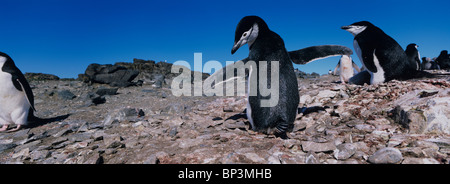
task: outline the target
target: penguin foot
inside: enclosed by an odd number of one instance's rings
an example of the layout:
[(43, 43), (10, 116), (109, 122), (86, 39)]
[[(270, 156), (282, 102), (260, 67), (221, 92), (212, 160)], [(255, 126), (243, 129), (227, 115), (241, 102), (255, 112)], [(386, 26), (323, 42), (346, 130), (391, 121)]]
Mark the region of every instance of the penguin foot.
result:
[(281, 133), (276, 133), (274, 134), (275, 136), (285, 140), (288, 139), (290, 139), (290, 136), (289, 138), (286, 132), (279, 132)]
[(17, 127), (7, 131), (8, 132), (15, 132), (21, 129), (22, 127), (22, 125), (17, 125)]
[(4, 132), (8, 129), (8, 125), (4, 125), (0, 128), (0, 132)]
[(282, 139), (290, 139), (290, 137), (288, 137), (287, 132), (293, 128), (293, 124), (291, 125), (285, 122), (282, 122), (278, 124), (275, 128), (273, 132), (273, 133), (276, 137), (280, 137)]
[(285, 140), (286, 139), (290, 139), (290, 137), (288, 137), (287, 133), (284, 129), (280, 129), (278, 126), (273, 133), (275, 136), (276, 137), (278, 137)]

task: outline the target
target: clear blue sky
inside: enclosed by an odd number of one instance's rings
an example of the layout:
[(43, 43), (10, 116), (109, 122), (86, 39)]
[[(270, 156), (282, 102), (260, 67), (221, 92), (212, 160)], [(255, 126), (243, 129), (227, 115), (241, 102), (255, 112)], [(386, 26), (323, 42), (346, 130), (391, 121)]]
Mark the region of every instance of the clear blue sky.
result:
[[(268, 23), (269, 27), (283, 38), (288, 50), (294, 50), (314, 45), (331, 44), (345, 45), (353, 49), (353, 36), (339, 27), (363, 20), (370, 21), (398, 41), (404, 49), (408, 43), (417, 43), (422, 56), (437, 57), (441, 50), (450, 50), (450, 1), (420, 0), (374, 0), (370, 1), (360, 0), (323, 1), (315, 0), (287, 2), (283, 1), (236, 1), (232, 0), (220, 1), (172, 1), (104, 0), (2, 0), (0, 4), (0, 51), (7, 53), (15, 60), (17, 66), (24, 72), (37, 72), (55, 74), (61, 77), (77, 78), (77, 74), (82, 73), (90, 63), (111, 64), (118, 62), (132, 62), (132, 58), (151, 59), (157, 61), (167, 61), (172, 63), (178, 60), (193, 62), (195, 52), (203, 52), (203, 63), (209, 60), (228, 61), (234, 61), (244, 58), (248, 55), (248, 46), (243, 47), (234, 55), (230, 54), (234, 39), (234, 32), (237, 24), (242, 17), (249, 15), (258, 15)], [(315, 61), (306, 65), (293, 65), (297, 68), (308, 73), (315, 72), (323, 74), (336, 66), (339, 56), (323, 60)], [(353, 57), (357, 64), (361, 65), (355, 53)]]

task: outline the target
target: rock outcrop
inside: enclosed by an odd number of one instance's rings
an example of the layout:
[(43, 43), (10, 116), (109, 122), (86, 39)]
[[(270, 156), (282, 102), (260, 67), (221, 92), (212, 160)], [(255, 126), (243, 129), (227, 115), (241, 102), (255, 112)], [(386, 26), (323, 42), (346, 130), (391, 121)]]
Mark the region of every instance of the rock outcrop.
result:
[[(429, 88), (426, 90), (416, 90), (407, 93), (393, 103), (397, 106), (392, 110), (392, 118), (398, 123), (409, 129), (410, 133), (416, 134), (429, 133), (441, 133), (450, 134), (450, 95), (450, 86), (446, 86), (446, 88)], [(450, 83), (442, 83), (445, 85), (450, 85)], [(434, 83), (431, 80), (430, 83)]]
[[(134, 59), (133, 63), (123, 62), (118, 62), (113, 65), (109, 64), (104, 65), (96, 64), (90, 64), (87, 68), (84, 74), (79, 74), (78, 79), (87, 83), (94, 83), (107, 84), (113, 87), (126, 87), (135, 85), (150, 84), (157, 88), (169, 87), (171, 82), (173, 78), (179, 75), (178, 73), (172, 73), (171, 71), (173, 64), (165, 62), (161, 62), (155, 63), (155, 61), (151, 60)], [(202, 73), (202, 79), (207, 78), (210, 74)], [(193, 81), (193, 77), (195, 72), (191, 71), (191, 81)], [(188, 69), (184, 67), (182, 68), (188, 70)]]
[(121, 66), (108, 64), (104, 65), (96, 64), (90, 64), (87, 68), (84, 74), (80, 74), (79, 77), (81, 79), (85, 82), (97, 83), (104, 84), (108, 84), (113, 87), (127, 87), (133, 85), (132, 80), (140, 73), (138, 71)]
[(35, 73), (25, 73), (24, 75), (27, 80), (30, 81), (36, 80), (40, 81), (47, 80), (57, 80), (61, 79), (57, 76), (52, 74)]

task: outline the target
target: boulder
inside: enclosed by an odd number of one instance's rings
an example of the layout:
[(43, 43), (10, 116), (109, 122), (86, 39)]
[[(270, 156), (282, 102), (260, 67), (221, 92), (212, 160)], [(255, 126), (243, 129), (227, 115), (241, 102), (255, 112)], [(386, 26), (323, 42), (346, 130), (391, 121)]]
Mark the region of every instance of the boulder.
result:
[(429, 94), (434, 94), (429, 96), (423, 94), (425, 93), (421, 90), (418, 90), (410, 92), (404, 95), (395, 101), (394, 104), (396, 104), (395, 108), (391, 111), (393, 120), (397, 123), (401, 124), (404, 127), (409, 129), (410, 133), (414, 133), (418, 134), (423, 133), (439, 133), (450, 134), (450, 124), (447, 122), (450, 122), (450, 97), (446, 96), (440, 96), (450, 93), (450, 89), (441, 89)]
[(94, 83), (108, 84), (113, 87), (127, 87), (133, 85), (132, 80), (138, 76), (139, 71), (127, 68), (122, 66), (116, 65), (112, 65), (108, 64), (104, 65), (96, 64), (95, 63), (89, 65), (85, 71), (85, 75), (81, 76), (83, 81), (86, 81), (86, 76), (89, 80), (87, 81)]
[(67, 90), (61, 90), (54, 92), (50, 93), (50, 96), (55, 96), (59, 99), (62, 100), (71, 100), (75, 98), (76, 98), (76, 94), (75, 96), (71, 91)]

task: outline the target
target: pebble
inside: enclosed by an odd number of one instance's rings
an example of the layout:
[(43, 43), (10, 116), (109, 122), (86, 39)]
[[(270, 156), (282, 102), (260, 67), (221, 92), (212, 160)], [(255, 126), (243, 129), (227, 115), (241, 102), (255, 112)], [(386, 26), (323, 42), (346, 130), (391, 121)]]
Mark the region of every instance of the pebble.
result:
[(13, 154), (12, 157), (14, 159), (19, 159), (23, 160), (28, 159), (30, 158), (29, 149), (30, 148), (27, 148), (23, 149), (18, 152)]
[(116, 95), (119, 88), (99, 88), (95, 93), (101, 96), (108, 95)]
[(307, 123), (298, 121), (295, 121), (294, 123), (294, 127), (293, 132), (305, 130), (307, 126)]
[(346, 143), (338, 145), (336, 150), (334, 150), (334, 158), (338, 159), (339, 160), (345, 160), (349, 158), (355, 154), (357, 149), (355, 145), (351, 143)]
[(329, 90), (324, 90), (320, 91), (316, 97), (317, 98), (334, 98), (337, 94), (337, 92)]
[(354, 126), (356, 127), (355, 128), (358, 130), (364, 131), (369, 133), (375, 130), (375, 127), (371, 125), (365, 124), (358, 124)]
[(258, 163), (264, 163), (266, 162), (265, 159), (261, 158), (260, 156), (255, 153), (245, 153), (244, 155), (245, 157), (253, 162)]
[(302, 141), (302, 150), (305, 152), (324, 152), (333, 151), (337, 148), (336, 147), (334, 143), (335, 142), (318, 143), (310, 141)]
[(180, 139), (176, 141), (180, 142), (179, 143), (179, 147), (184, 149), (187, 148), (195, 146), (203, 142), (202, 139), (186, 139), (182, 140)]
[(243, 129), (245, 130), (247, 126), (243, 121), (236, 121), (238, 122), (232, 121), (225, 121), (224, 124), (225, 122), (225, 127), (231, 129)]
[(368, 159), (369, 162), (375, 164), (396, 164), (400, 163), (403, 159), (403, 157), (400, 151), (396, 148), (391, 148), (388, 147), (380, 149), (373, 154)]
[(301, 141), (294, 139), (287, 139), (289, 140), (285, 140), (283, 146), (289, 149), (293, 148), (294, 146), (302, 144), (301, 143)]
[(403, 164), (440, 164), (440, 162), (433, 158), (419, 158), (409, 157), (405, 157), (402, 163)]
[(71, 91), (67, 90), (60, 90), (62, 91), (52, 92), (53, 93), (49, 95), (52, 96), (55, 94), (56, 94), (56, 97), (62, 100), (71, 100), (75, 98), (76, 98), (76, 94), (75, 96)]

